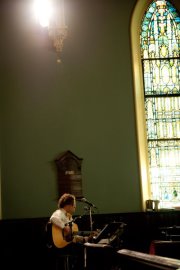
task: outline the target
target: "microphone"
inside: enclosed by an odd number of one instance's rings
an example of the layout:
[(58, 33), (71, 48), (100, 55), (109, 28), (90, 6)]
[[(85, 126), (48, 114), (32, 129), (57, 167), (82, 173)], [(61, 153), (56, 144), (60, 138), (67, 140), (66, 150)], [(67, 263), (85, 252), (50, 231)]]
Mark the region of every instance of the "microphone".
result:
[(90, 207), (97, 208), (95, 205), (90, 202), (85, 198), (84, 197), (80, 199), (78, 199), (78, 201), (83, 202), (90, 206)]

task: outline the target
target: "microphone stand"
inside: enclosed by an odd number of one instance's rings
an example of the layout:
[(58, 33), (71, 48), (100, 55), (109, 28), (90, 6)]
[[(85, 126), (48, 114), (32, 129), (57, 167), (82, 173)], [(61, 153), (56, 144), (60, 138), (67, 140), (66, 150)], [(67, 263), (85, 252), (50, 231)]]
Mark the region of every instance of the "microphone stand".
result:
[[(90, 206), (86, 207), (85, 207), (87, 211), (88, 209), (89, 214), (90, 226), (90, 231), (92, 232), (93, 231), (93, 227), (92, 214), (92, 210), (93, 206), (92, 205), (88, 205)], [(84, 248), (84, 269), (87, 269), (87, 249), (85, 245)]]
[(90, 211), (89, 212), (90, 226), (90, 230), (93, 231), (93, 227), (92, 214), (92, 210), (93, 208), (97, 208), (94, 204), (90, 203), (86, 198), (82, 198), (77, 200), (79, 200), (79, 201), (87, 204), (89, 206), (85, 208), (87, 209), (86, 210)]
[[(87, 201), (84, 203), (88, 204), (88, 207), (85, 207), (83, 208), (89, 211), (90, 228), (90, 231), (93, 232), (93, 228), (92, 213), (92, 208), (96, 207), (92, 204), (90, 203), (87, 202)], [(84, 269), (88, 268), (87, 267), (87, 249), (85, 245), (84, 247)]]
[(90, 231), (93, 231), (93, 222), (92, 217), (93, 209), (92, 211), (93, 208), (94, 207), (89, 205), (88, 207), (84, 207), (84, 210), (87, 211), (88, 211), (89, 218), (90, 224)]
[(90, 223), (90, 227), (91, 233), (93, 231), (93, 227), (92, 214), (92, 206), (89, 206), (89, 213)]

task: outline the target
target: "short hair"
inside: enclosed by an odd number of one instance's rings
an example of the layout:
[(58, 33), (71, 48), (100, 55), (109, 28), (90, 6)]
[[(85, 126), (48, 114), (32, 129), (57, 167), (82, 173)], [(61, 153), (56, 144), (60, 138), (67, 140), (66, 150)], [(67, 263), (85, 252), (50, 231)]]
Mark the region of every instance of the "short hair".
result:
[(66, 193), (64, 194), (60, 197), (60, 198), (58, 202), (58, 208), (62, 208), (67, 205), (71, 205), (73, 206), (75, 202), (75, 196), (71, 194), (67, 193)]

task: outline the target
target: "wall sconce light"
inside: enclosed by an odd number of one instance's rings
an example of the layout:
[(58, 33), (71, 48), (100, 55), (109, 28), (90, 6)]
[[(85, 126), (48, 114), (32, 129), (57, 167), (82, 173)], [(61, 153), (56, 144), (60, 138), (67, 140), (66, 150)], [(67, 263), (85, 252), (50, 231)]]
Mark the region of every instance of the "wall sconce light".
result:
[(65, 21), (65, 17), (64, 0), (34, 0), (36, 17), (42, 27), (46, 27), (48, 28), (49, 36), (52, 42), (52, 44), (57, 54), (57, 63), (61, 63), (61, 54), (63, 47), (64, 40), (66, 39), (67, 35), (67, 27)]

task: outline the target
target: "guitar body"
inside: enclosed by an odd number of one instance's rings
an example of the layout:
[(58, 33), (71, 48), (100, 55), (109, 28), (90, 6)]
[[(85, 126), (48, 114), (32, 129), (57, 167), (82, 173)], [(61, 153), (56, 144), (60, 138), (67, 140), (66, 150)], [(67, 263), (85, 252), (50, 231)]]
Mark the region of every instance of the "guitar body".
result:
[[(63, 230), (54, 224), (52, 224), (52, 237), (54, 245), (58, 248), (63, 248), (67, 246), (69, 244), (73, 242), (73, 240), (69, 242), (70, 241), (66, 241), (66, 237), (64, 237), (63, 232)], [(72, 228), (72, 233), (74, 234), (78, 232), (78, 228), (77, 224), (73, 223)]]

